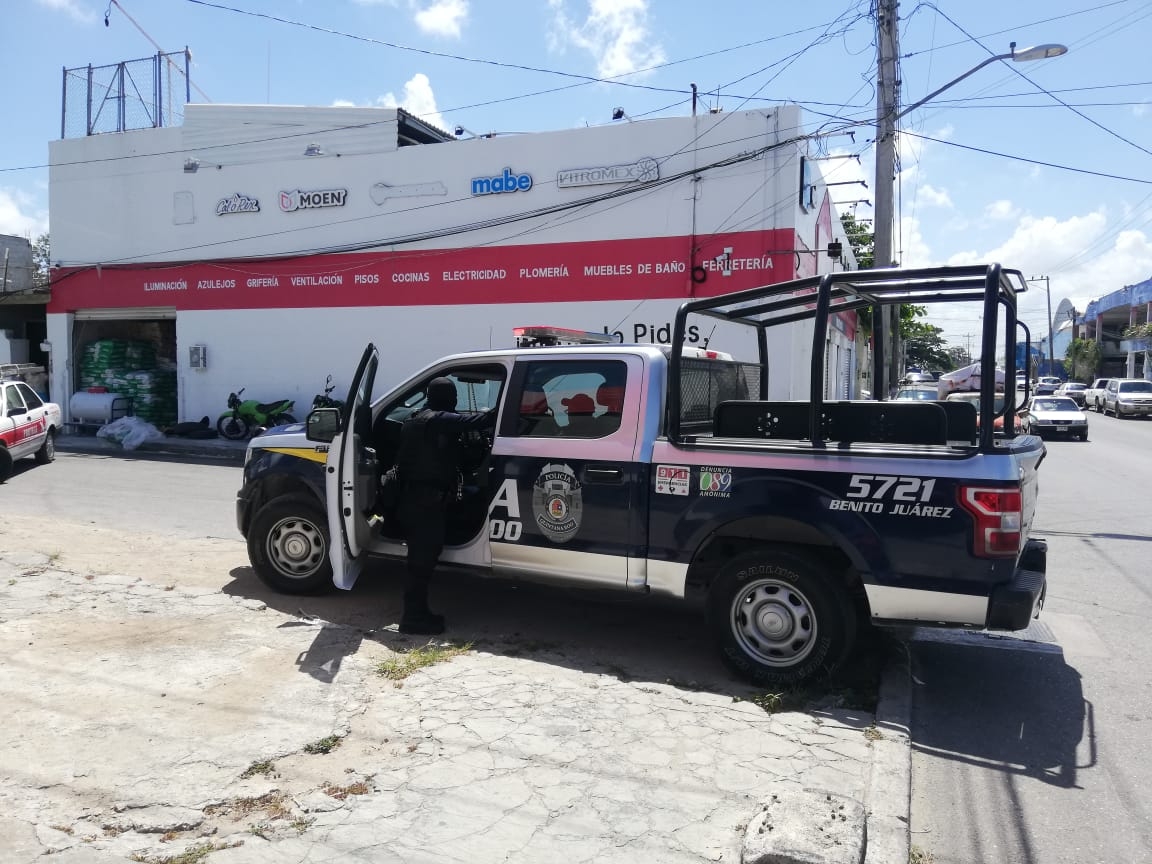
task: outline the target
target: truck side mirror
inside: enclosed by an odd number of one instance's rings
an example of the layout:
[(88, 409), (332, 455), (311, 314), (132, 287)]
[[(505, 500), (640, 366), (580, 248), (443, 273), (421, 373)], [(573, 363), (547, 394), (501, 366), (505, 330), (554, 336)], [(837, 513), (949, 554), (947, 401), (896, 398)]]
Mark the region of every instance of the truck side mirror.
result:
[(332, 408), (321, 408), (311, 411), (306, 419), (306, 434), (307, 440), (324, 443), (330, 443), (339, 432), (341, 425), (340, 409)]

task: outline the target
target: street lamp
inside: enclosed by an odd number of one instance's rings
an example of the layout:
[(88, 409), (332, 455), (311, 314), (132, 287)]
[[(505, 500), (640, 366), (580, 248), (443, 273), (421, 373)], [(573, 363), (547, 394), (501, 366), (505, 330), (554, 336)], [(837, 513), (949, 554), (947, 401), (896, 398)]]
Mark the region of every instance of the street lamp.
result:
[(1009, 53), (991, 56), (961, 75), (953, 79), (936, 90), (899, 112), (894, 119), (898, 120), (922, 106), (949, 88), (962, 81), (981, 69), (995, 62), (1009, 59), (1015, 62), (1028, 62), (1057, 57), (1067, 53), (1068, 48), (1061, 44), (1050, 43), (1024, 49), (1020, 51), (1015, 51), (1015, 43), (1011, 42)]
[[(993, 55), (906, 108), (899, 109), (896, 64), (898, 54), (897, 39), (897, 0), (880, 0), (878, 20), (877, 141), (875, 175), (874, 267), (893, 266), (893, 239), (896, 148), (895, 139), (898, 121), (940, 94), (986, 66), (998, 61), (1027, 62), (1061, 56), (1069, 50), (1062, 44), (1044, 44), (1017, 51), (1013, 41), (1007, 54)], [(889, 348), (887, 370), (877, 366), (876, 392), (886, 393), (888, 384), (898, 378), (899, 346), (899, 307), (887, 306), (879, 310), (874, 326), (876, 344)]]

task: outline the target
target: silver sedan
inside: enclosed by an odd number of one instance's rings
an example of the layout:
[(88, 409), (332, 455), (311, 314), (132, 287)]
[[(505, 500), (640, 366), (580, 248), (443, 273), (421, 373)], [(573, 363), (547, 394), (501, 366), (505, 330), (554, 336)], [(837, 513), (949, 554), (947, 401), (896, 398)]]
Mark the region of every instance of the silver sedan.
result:
[(1076, 436), (1083, 441), (1088, 441), (1088, 417), (1071, 398), (1052, 396), (1034, 396), (1021, 414), (1021, 427), (1024, 434), (1033, 434), (1041, 436), (1056, 435)]

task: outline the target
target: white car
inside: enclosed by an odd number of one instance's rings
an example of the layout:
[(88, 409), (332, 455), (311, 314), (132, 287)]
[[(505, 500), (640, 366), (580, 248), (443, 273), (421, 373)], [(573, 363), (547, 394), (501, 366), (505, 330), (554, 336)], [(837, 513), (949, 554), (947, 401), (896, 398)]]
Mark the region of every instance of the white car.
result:
[(1044, 437), (1048, 435), (1063, 435), (1079, 437), (1082, 441), (1088, 441), (1088, 416), (1071, 398), (1052, 396), (1034, 396), (1021, 414), (1021, 428), (1024, 433)]
[(1113, 379), (1107, 378), (1097, 378), (1084, 390), (1085, 402), (1085, 408), (1103, 413), (1103, 406), (1104, 394), (1108, 384)]
[(1145, 417), (1152, 416), (1152, 381), (1141, 379), (1112, 379), (1105, 389), (1103, 400), (1102, 411), (1106, 414), (1110, 411), (1118, 418), (1141, 416)]
[(61, 426), (61, 409), (54, 403), (43, 401), (27, 383), (17, 380), (2, 380), (0, 384), (0, 482), (6, 480), (11, 473), (15, 460), (32, 455), (40, 465), (50, 462), (55, 458), (55, 438)]

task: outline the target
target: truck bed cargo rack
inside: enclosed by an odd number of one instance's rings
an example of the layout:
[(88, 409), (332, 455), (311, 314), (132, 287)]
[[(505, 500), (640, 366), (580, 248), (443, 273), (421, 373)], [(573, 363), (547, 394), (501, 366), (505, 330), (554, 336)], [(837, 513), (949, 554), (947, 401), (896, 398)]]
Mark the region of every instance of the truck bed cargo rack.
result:
[[(981, 416), (994, 417), (999, 316), (1005, 322), (1005, 378), (1015, 380), (1015, 333), (1023, 327), (1017, 319), (1016, 297), (1028, 290), (1022, 272), (991, 264), (944, 267), (878, 269), (834, 272), (682, 303), (675, 316), (672, 346), (684, 346), (687, 315), (695, 314), (755, 328), (760, 362), (760, 395), (768, 393), (768, 365), (767, 330), (771, 327), (812, 319), (813, 323), (810, 395), (806, 440), (819, 447), (826, 441), (824, 382), (824, 347), (831, 315), (871, 308), (874, 325), (873, 365), (875, 382), (883, 381), (885, 336), (880, 308), (903, 304), (928, 304), (976, 301), (983, 303), (981, 354)], [(679, 350), (670, 354), (671, 385), (669, 389), (666, 427), (670, 440), (684, 442), (682, 409), (682, 361)], [(980, 450), (990, 452), (995, 447), (993, 422), (981, 423), (978, 442)], [(1011, 438), (1014, 415), (1006, 410), (1004, 433)], [(874, 400), (885, 400), (882, 386), (873, 386)]]

